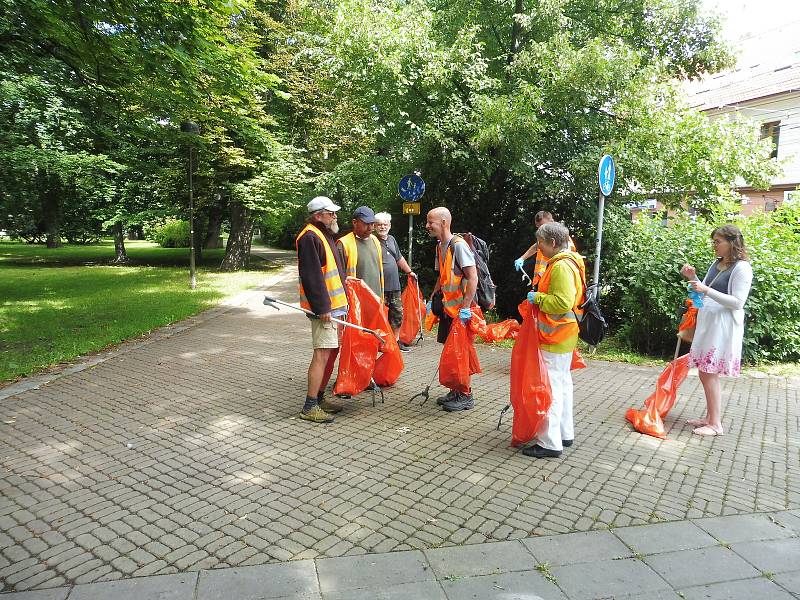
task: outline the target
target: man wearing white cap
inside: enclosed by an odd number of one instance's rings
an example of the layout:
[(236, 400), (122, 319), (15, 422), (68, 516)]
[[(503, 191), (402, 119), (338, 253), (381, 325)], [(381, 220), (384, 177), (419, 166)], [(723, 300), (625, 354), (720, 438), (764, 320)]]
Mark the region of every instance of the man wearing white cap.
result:
[(331, 321), (332, 317), (345, 318), (349, 309), (343, 284), (345, 277), (345, 266), (333, 236), (339, 231), (336, 212), (341, 209), (325, 196), (317, 196), (306, 205), (309, 213), (308, 223), (296, 238), (298, 261), (300, 306), (315, 313), (317, 318), (311, 318), (313, 355), (308, 371), (307, 396), (299, 418), (316, 423), (330, 423), (335, 419), (331, 414), (341, 412), (342, 406), (323, 398), (323, 392), (330, 378), (339, 349), (340, 326)]

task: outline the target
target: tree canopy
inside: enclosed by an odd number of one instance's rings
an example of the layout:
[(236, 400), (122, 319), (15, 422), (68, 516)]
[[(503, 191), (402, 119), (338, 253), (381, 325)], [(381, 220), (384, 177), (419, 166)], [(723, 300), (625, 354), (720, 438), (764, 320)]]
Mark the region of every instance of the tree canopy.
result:
[[(703, 209), (729, 197), (737, 180), (763, 186), (776, 169), (767, 148), (745, 124), (709, 120), (684, 106), (677, 81), (731, 66), (731, 54), (718, 40), (717, 20), (700, 13), (699, 0), (331, 0), (81, 1), (4, 0), (0, 24), (0, 180), (0, 228), (30, 240), (88, 239), (113, 230), (123, 259), (122, 233), (168, 218), (186, 218), (186, 177), (188, 145), (196, 151), (197, 232), (212, 239), (224, 222), (231, 231), (223, 269), (245, 265), (254, 224), (260, 222), (288, 241), (294, 233), (289, 224), (312, 194), (326, 192), (348, 209), (362, 203), (397, 212), (396, 182), (404, 173), (419, 171), (427, 181), (426, 205), (444, 204), (453, 210), (456, 229), (472, 231), (492, 243), (497, 283), (511, 286), (510, 263), (533, 238), (533, 212), (546, 208), (568, 224), (588, 247), (596, 217), (596, 160), (607, 151), (618, 159), (618, 191), (609, 211), (622, 211), (624, 203), (655, 195), (671, 207), (690, 205)], [(201, 126), (197, 139), (181, 133), (180, 124), (189, 119)]]

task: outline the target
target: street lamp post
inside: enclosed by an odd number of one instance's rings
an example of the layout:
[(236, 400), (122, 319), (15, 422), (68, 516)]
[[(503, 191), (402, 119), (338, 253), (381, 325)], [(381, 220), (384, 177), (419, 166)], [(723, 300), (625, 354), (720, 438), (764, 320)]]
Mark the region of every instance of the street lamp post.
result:
[[(194, 228), (195, 221), (194, 216), (193, 187), (193, 144), (190, 140), (189, 147), (189, 153), (188, 176), (190, 224), (190, 287), (192, 290), (196, 289), (195, 241)], [(180, 126), (181, 132), (191, 136), (197, 136), (200, 132), (199, 126), (195, 123), (191, 121), (183, 121)]]

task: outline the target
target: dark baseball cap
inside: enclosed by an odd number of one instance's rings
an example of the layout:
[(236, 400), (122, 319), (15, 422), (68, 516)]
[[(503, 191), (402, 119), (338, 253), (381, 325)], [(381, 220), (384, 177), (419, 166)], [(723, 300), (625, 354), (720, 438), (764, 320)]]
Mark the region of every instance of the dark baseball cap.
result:
[(375, 221), (375, 215), (374, 211), (370, 208), (366, 206), (361, 206), (354, 210), (352, 215), (352, 219), (357, 219), (367, 224), (373, 224)]

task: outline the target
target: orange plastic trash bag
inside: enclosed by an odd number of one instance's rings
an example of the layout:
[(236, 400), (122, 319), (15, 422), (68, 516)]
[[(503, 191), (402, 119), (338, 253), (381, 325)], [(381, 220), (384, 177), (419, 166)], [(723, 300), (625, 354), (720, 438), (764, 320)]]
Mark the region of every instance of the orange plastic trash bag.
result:
[(381, 350), (382, 354), (377, 359), (373, 375), (376, 384), (381, 387), (390, 386), (397, 382), (403, 370), (404, 366), (399, 347), (393, 336), (391, 329), (388, 329), (388, 335), (384, 338), (385, 342)]
[(487, 323), (486, 323), (485, 318), (481, 309), (477, 304), (473, 304), (470, 308), (472, 314), (470, 319), (467, 324), (467, 331), (472, 334), (470, 341), (474, 343), (474, 336), (477, 335), (482, 336), (486, 334)]
[(470, 333), (459, 318), (454, 318), (440, 358), (439, 367), (439, 382), (444, 386), (450, 389), (466, 393), (470, 390), (470, 375), (482, 372), (472, 340), (475, 335)]
[(345, 286), (348, 291), (348, 298), (352, 296), (357, 298), (361, 308), (359, 325), (383, 333), (383, 344), (377, 349), (382, 353), (372, 365), (366, 364), (364, 368), (380, 387), (393, 385), (399, 378), (404, 366), (400, 351), (388, 321), (387, 313), (381, 300), (361, 279), (347, 277)]
[(488, 324), (484, 335), (481, 335), (484, 341), (488, 343), (495, 342), (507, 339), (515, 339), (520, 329), (520, 323), (514, 319), (507, 319), (498, 323)]
[(683, 315), (680, 322), (677, 335), (681, 340), (688, 343), (692, 342), (696, 327), (698, 310), (694, 305), (691, 299), (687, 298), (685, 301), (686, 311)]
[(552, 395), (546, 366), (540, 350), (538, 337), (537, 322), (530, 303), (526, 300), (519, 305), (518, 309), (523, 319), (511, 356), (510, 400), (513, 410), (512, 440), (511, 445), (515, 447), (529, 442), (537, 432), (545, 418), (552, 402)]
[(424, 324), (424, 330), (430, 332), (433, 328), (438, 322), (439, 318), (431, 312), (428, 312), (425, 317)]
[(574, 370), (582, 369), (587, 367), (586, 363), (579, 351), (575, 348), (573, 352), (570, 369), (571, 371)]
[[(379, 343), (376, 337), (371, 334), (345, 326), (341, 341), (337, 379), (334, 388), (334, 394), (344, 394), (354, 396), (365, 390), (369, 385), (378, 355)], [(354, 290), (360, 280), (348, 279), (345, 284), (349, 307), (348, 312), (348, 321), (355, 324), (362, 325), (364, 321), (362, 311), (361, 295)]]
[(666, 433), (663, 420), (675, 403), (678, 388), (685, 379), (689, 371), (688, 361), (689, 355), (688, 353), (668, 363), (659, 376), (655, 392), (645, 400), (645, 408), (641, 410), (630, 408), (626, 413), (626, 418), (638, 432), (662, 439), (666, 437)]
[(407, 284), (401, 295), (403, 307), (403, 318), (399, 333), (399, 337), (401, 342), (407, 345), (412, 344), (419, 334), (422, 322), (425, 317), (426, 309), (425, 302), (418, 285), (417, 279), (409, 275)]

